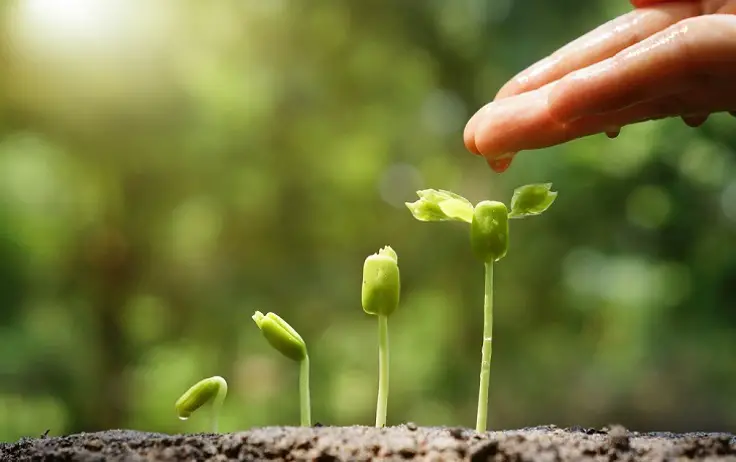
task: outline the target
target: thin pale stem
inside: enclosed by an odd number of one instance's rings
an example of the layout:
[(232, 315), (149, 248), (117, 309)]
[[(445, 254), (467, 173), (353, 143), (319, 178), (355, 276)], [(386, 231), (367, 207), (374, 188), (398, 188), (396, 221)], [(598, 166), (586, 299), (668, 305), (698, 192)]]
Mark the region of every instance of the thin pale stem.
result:
[(309, 357), (307, 354), (300, 364), (300, 377), (299, 381), (300, 397), (300, 412), (301, 426), (311, 427), (311, 412), (310, 389), (310, 366)]
[(213, 403), (211, 407), (211, 426), (213, 434), (218, 432), (218, 426), (219, 412), (220, 410), (218, 405), (217, 407), (217, 403)]
[(388, 317), (384, 315), (378, 315), (379, 335), (379, 380), (376, 419), (376, 427), (383, 427), (386, 425), (389, 384), (389, 349), (388, 326)]
[(482, 357), (478, 403), (476, 427), (476, 431), (481, 432), (486, 431), (487, 424), (488, 402), (492, 348), (493, 310), (493, 261), (485, 263), (485, 284), (484, 307), (484, 321), (482, 351)]
[(228, 388), (226, 381), (220, 377), (217, 377), (217, 382), (219, 386), (215, 397), (211, 405), (211, 424), (213, 433), (218, 433), (218, 424), (220, 412), (225, 398), (227, 394)]

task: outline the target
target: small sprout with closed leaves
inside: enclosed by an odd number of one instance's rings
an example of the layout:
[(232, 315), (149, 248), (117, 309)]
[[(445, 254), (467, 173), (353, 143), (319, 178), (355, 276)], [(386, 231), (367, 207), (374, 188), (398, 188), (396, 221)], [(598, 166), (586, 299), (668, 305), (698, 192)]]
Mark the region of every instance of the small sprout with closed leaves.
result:
[(362, 302), (363, 310), (368, 314), (377, 316), (378, 320), (379, 352), (379, 379), (376, 418), (376, 427), (384, 427), (386, 423), (389, 386), (389, 354), (388, 317), (398, 308), (400, 296), (400, 277), (397, 254), (390, 246), (386, 246), (374, 254), (367, 257), (364, 263), (362, 287)]
[(274, 313), (269, 312), (265, 315), (257, 310), (252, 318), (270, 345), (286, 357), (300, 364), (299, 392), (300, 396), (300, 418), (302, 426), (311, 426), (310, 379), (310, 368), (309, 357), (305, 341), (287, 322)]

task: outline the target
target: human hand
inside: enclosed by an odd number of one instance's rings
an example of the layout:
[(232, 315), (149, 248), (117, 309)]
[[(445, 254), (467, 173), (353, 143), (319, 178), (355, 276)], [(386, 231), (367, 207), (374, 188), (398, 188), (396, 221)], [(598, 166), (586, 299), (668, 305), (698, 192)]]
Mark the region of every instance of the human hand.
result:
[(466, 125), (464, 136), (465, 145), (473, 153), (484, 156), (493, 170), (500, 173), (506, 170), (518, 151), (548, 147), (586, 136), (604, 132), (615, 138), (623, 125), (670, 117), (682, 117), (689, 126), (700, 126), (711, 113), (730, 111), (736, 116), (736, 0), (711, 0), (668, 2), (660, 0), (630, 0), (637, 9), (605, 24), (565, 46), (519, 74), (501, 88), (495, 100), (477, 111)]

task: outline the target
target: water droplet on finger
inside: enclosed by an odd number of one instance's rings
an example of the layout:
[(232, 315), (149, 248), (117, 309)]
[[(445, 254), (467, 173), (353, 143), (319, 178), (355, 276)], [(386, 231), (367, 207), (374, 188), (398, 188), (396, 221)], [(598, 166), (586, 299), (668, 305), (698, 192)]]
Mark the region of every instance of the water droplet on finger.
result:
[(683, 116), (682, 118), (685, 124), (692, 128), (696, 128), (704, 124), (708, 118), (708, 115), (689, 115), (687, 116)]
[(490, 159), (486, 158), (487, 163), (494, 172), (498, 173), (502, 173), (506, 171), (510, 166), (512, 162), (514, 154), (506, 154), (501, 156)]
[(618, 137), (620, 133), (621, 129), (622, 128), (614, 125), (612, 125), (605, 128), (604, 131), (607, 137), (612, 139)]

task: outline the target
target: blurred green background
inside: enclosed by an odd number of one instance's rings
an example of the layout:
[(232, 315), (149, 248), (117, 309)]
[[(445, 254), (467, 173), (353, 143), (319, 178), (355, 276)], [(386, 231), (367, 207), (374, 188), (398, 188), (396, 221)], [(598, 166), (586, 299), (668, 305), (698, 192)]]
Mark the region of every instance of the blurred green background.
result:
[(464, 224), (419, 224), (404, 206), (420, 188), (450, 188), (475, 202), (488, 197), (508, 202), (515, 186), (551, 180), (560, 197), (546, 215), (512, 223), (510, 254), (496, 267), (496, 309), (489, 423), (495, 429), (550, 423), (595, 426), (618, 422), (638, 430), (736, 430), (736, 244), (736, 119), (718, 115), (696, 130), (675, 119), (626, 128), (617, 140), (596, 136), (542, 151), (523, 153), (505, 175), (497, 175), (462, 146), (465, 120), (514, 74), (580, 34), (629, 9), (626, 0), (430, 0), (320, 1), (257, 0), (185, 1), (4, 0), (0, 5), (0, 440), (122, 427), (165, 432), (194, 432), (208, 429), (206, 414), (180, 422), (172, 404), (194, 381), (218, 373), (231, 384), (220, 430), (298, 423), (297, 367), (270, 349), (249, 317), (256, 310), (278, 312), (305, 336), (311, 353), (313, 416), (318, 423), (340, 425), (373, 424), (377, 382), (377, 322), (360, 309), (360, 287), (363, 258), (388, 243), (397, 250), (403, 279), (402, 304), (391, 320), (390, 425), (412, 420), (421, 425), (474, 425), (480, 359), (483, 267), (472, 257)]

